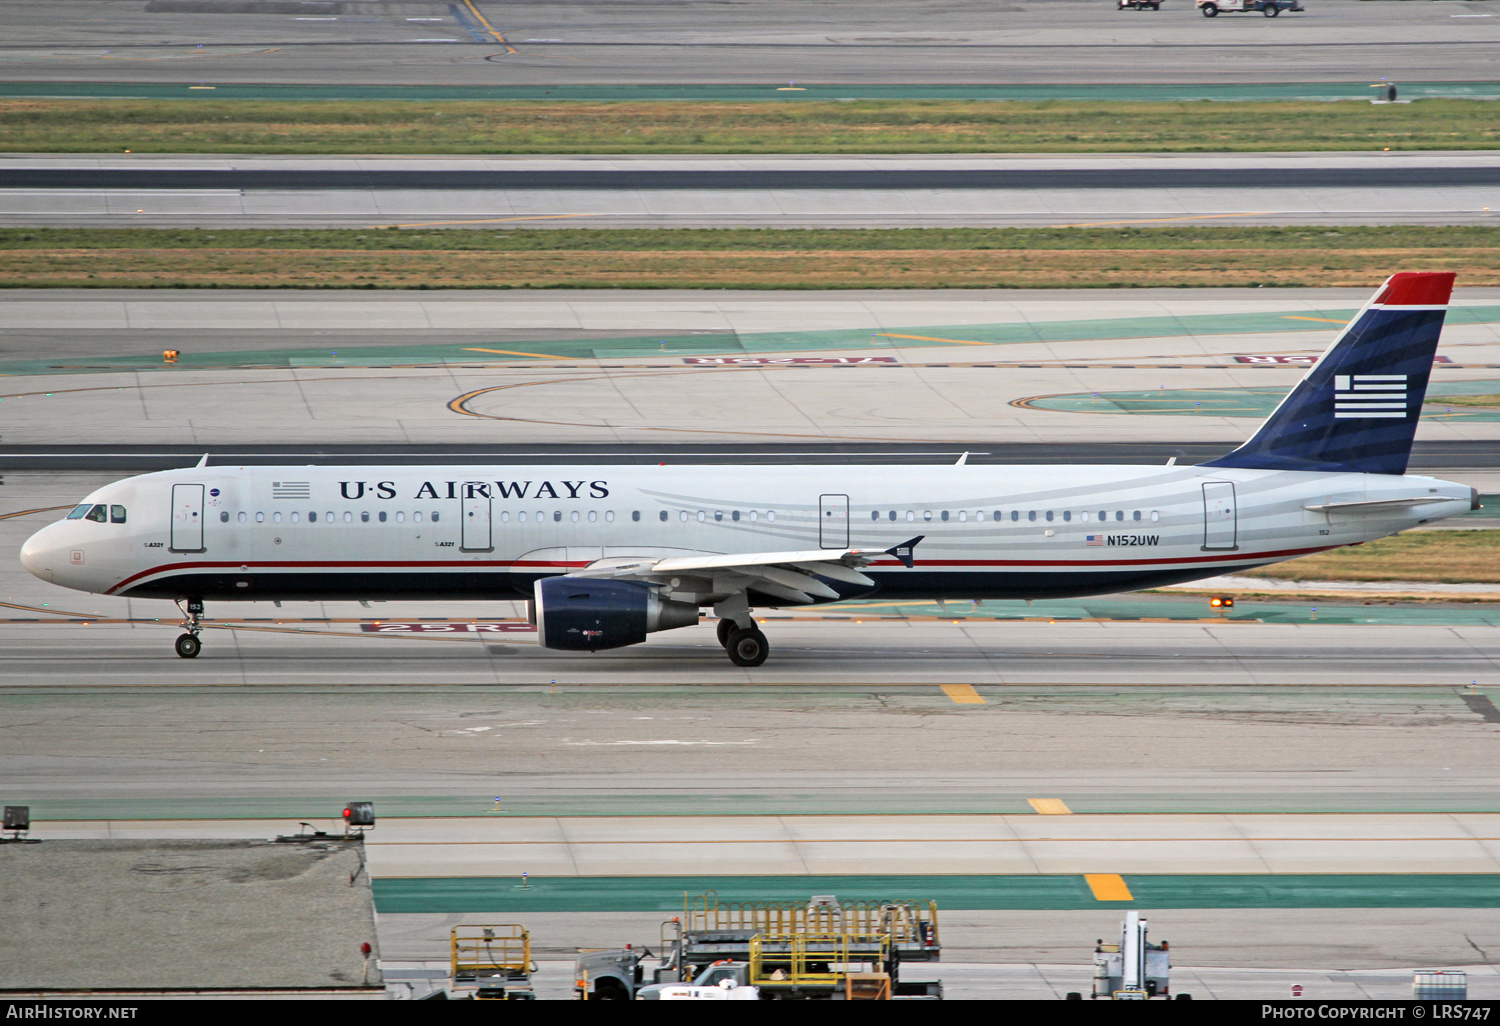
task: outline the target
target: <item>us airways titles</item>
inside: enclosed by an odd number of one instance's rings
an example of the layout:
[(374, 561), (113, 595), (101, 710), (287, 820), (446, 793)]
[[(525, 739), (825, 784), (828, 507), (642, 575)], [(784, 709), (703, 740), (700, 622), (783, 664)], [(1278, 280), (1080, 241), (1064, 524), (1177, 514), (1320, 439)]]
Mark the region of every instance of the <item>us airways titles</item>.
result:
[[(469, 481), (423, 482), (411, 498), (454, 499), (490, 498), (539, 499), (602, 499), (609, 495), (607, 481), (575, 481), (561, 480), (555, 484), (550, 481)], [(340, 481), (340, 493), (344, 499), (355, 500), (365, 497), (368, 487), (372, 498), (394, 499), (398, 496), (395, 482), (385, 481), (372, 484), (362, 481)]]

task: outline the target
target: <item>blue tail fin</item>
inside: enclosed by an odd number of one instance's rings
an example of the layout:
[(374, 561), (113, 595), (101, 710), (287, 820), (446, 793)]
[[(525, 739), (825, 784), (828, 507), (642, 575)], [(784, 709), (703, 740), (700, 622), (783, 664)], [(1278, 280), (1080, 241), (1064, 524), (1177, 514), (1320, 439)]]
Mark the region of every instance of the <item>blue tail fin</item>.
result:
[(1212, 467), (1404, 474), (1455, 277), (1453, 273), (1402, 272), (1390, 278), (1248, 441), (1228, 455), (1202, 465)]

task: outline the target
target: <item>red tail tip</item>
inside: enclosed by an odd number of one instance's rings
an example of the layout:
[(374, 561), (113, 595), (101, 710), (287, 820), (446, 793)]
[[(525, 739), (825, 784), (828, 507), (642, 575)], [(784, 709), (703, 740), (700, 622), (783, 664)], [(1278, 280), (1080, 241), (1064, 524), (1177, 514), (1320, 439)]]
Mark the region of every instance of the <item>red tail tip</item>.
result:
[(1396, 306), (1432, 306), (1448, 304), (1456, 276), (1454, 272), (1401, 272), (1391, 276), (1373, 302), (1387, 307)]

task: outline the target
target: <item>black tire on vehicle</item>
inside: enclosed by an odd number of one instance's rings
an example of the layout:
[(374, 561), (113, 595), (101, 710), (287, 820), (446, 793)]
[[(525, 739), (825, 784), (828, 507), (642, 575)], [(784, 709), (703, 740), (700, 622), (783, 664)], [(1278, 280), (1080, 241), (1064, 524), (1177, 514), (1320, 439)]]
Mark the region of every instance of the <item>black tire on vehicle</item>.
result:
[(201, 650), (201, 641), (195, 635), (187, 633), (178, 636), (174, 645), (176, 653), (179, 657), (187, 659), (195, 658)]
[(1216, 4), (1205, 4), (1202, 8), (1203, 15), (1209, 18), (1216, 17), (1219, 12)]
[(730, 659), (736, 666), (753, 667), (763, 665), (769, 653), (769, 646), (765, 635), (756, 628), (737, 629), (731, 633), (726, 649)]
[(731, 632), (736, 629), (737, 624), (731, 619), (719, 619), (716, 630), (718, 643), (723, 647), (727, 647)]
[(1275, 17), (1279, 15), (1280, 9), (1278, 5), (1273, 3), (1263, 7), (1262, 10), (1265, 17)]

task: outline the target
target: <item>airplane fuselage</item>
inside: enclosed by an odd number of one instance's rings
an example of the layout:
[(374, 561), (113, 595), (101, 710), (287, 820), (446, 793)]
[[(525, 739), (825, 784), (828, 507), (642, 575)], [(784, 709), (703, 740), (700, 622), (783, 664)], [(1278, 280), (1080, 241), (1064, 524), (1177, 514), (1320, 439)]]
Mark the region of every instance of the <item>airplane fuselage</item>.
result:
[[(1469, 510), (1473, 492), (1466, 486), (1428, 477), (1173, 466), (481, 466), (201, 467), (132, 477), (94, 491), (79, 508), (121, 510), (101, 522), (86, 512), (47, 526), (26, 542), (21, 561), (38, 577), (77, 590), (132, 597), (218, 600), (454, 599), (511, 600), (530, 596), (536, 580), (620, 558), (789, 550), (882, 550), (920, 534), (913, 567), (882, 557), (863, 571), (874, 587), (827, 581), (842, 599), (874, 595), (905, 600), (1063, 597), (1124, 591), (1209, 577), (1373, 539)], [(662, 598), (703, 606), (717, 601), (712, 574), (660, 582)], [(1412, 499), (1419, 504), (1316, 512), (1306, 507)]]

